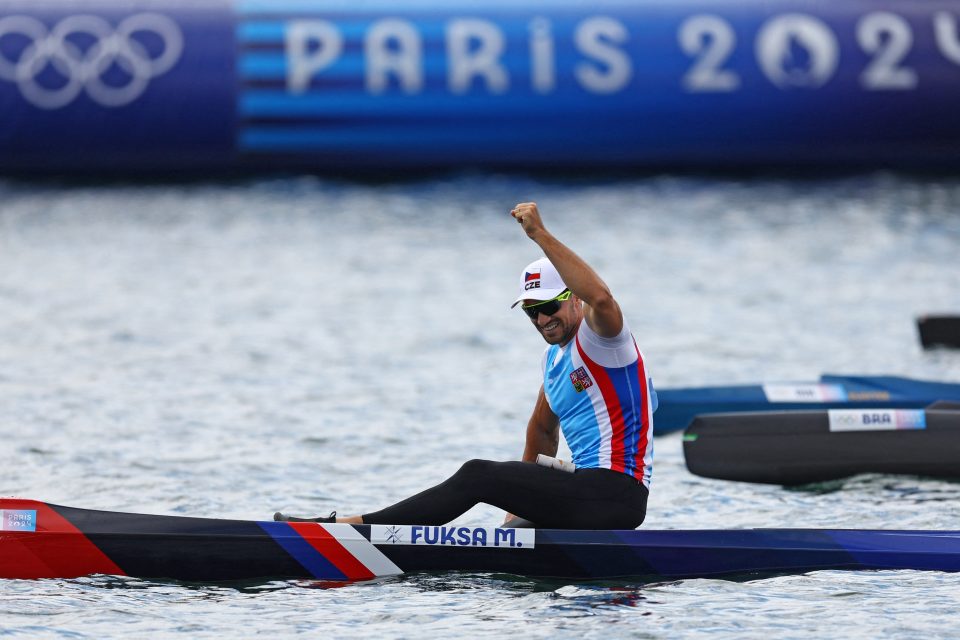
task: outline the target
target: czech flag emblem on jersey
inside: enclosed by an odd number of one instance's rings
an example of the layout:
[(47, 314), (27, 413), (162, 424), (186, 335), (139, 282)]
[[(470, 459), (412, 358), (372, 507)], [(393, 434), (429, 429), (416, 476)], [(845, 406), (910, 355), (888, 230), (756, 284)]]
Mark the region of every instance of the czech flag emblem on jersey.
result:
[(593, 383), (584, 367), (580, 367), (570, 374), (570, 378), (576, 392), (579, 393), (592, 386), (593, 386)]

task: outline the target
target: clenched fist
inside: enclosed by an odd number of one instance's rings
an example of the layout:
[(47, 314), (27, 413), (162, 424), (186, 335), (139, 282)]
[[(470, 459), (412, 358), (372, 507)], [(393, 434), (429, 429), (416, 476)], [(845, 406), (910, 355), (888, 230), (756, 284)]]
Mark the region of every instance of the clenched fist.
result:
[(533, 238), (539, 232), (545, 229), (536, 204), (531, 202), (517, 204), (512, 210), (511, 214), (521, 225), (528, 237)]

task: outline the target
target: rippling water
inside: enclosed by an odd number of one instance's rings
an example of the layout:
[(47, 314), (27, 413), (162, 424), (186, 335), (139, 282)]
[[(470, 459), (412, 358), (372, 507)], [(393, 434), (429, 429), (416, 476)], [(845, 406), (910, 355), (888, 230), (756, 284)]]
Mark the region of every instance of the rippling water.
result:
[[(596, 266), (617, 294), (660, 387), (813, 379), (821, 373), (893, 374), (960, 382), (960, 352), (920, 350), (913, 319), (924, 312), (960, 311), (960, 180), (876, 175), (830, 180), (659, 178), (565, 181), (480, 175), (395, 184), (361, 184), (311, 178), (286, 178), (217, 184), (59, 187), (34, 183), (0, 182), (0, 492), (79, 507), (263, 520), (277, 509), (309, 512), (373, 510), (442, 479), (468, 458), (516, 459), (537, 387), (542, 343), (521, 313), (509, 309), (519, 268), (540, 254), (506, 213), (516, 201), (537, 199), (550, 228)], [(484, 633), (592, 637), (953, 637), (960, 587), (952, 574), (830, 572), (745, 582), (694, 580), (655, 585), (545, 583), (504, 576), (416, 576), (333, 589), (292, 581), (242, 587), (192, 586), (101, 577), (76, 580), (0, 581), (0, 635), (40, 637), (307, 635), (409, 637)], [(873, 476), (798, 490), (704, 480), (685, 471), (679, 435), (658, 439), (647, 528), (786, 526), (960, 528), (960, 484), (922, 479)], [(459, 519), (468, 524), (499, 523), (499, 511), (481, 505)]]

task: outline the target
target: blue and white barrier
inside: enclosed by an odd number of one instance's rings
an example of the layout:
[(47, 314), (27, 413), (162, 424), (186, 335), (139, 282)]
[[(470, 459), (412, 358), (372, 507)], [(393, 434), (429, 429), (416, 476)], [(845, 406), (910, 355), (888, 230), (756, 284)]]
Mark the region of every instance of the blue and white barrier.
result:
[(319, 169), (448, 167), (469, 165), (529, 168), (559, 167), (677, 167), (886, 165), (960, 167), (960, 2), (872, 0), (595, 1), (554, 0), (460, 3), (437, 0), (266, 0), (124, 1), (0, 0), (0, 170), (208, 170), (286, 167)]

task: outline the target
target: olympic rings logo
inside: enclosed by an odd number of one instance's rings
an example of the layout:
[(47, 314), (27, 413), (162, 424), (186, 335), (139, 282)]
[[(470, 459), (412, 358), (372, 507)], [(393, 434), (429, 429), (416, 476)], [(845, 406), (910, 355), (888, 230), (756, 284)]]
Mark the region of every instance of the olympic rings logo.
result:
[[(70, 104), (84, 89), (93, 101), (105, 107), (117, 107), (129, 104), (142, 95), (151, 79), (167, 72), (178, 62), (183, 50), (183, 35), (178, 25), (168, 17), (153, 13), (139, 13), (124, 19), (114, 30), (105, 19), (91, 15), (80, 15), (64, 18), (50, 31), (37, 19), (27, 16), (10, 16), (0, 19), (0, 45), (7, 38), (25, 37), (30, 41), (15, 60), (0, 52), (0, 79), (15, 83), (26, 100), (36, 106), (48, 110), (55, 110)], [(151, 33), (163, 42), (162, 52), (156, 57), (151, 56), (146, 47), (132, 35), (142, 32)], [(42, 86), (37, 80), (49, 65), (66, 80), (61, 86), (54, 88)], [(127, 80), (119, 85), (105, 82), (104, 75), (116, 65), (122, 70)], [(77, 40), (78, 35), (82, 41), (93, 39), (93, 44), (85, 48), (70, 39)]]

